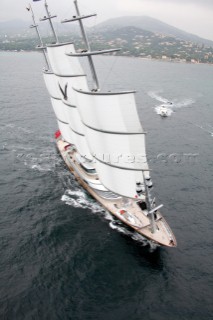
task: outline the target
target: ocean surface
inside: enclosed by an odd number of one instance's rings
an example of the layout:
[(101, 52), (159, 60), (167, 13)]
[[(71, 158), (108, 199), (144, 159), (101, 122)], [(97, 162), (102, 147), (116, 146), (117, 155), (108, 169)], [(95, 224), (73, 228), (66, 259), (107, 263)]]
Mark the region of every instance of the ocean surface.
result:
[[(40, 53), (0, 53), (0, 240), (0, 320), (54, 320), (58, 319), (87, 320), (209, 320), (213, 318), (213, 231), (213, 66), (184, 64), (118, 57), (104, 57), (96, 59), (97, 69), (103, 87), (109, 89), (135, 89), (139, 115), (144, 129), (147, 133), (147, 150), (157, 203), (164, 203), (163, 213), (175, 234), (178, 242), (178, 248), (154, 248), (146, 241), (117, 221), (79, 187), (65, 166), (55, 147), (54, 133), (57, 129), (55, 118), (42, 77), (43, 59)], [(172, 101), (170, 116), (163, 119), (158, 114), (158, 106), (165, 101)]]

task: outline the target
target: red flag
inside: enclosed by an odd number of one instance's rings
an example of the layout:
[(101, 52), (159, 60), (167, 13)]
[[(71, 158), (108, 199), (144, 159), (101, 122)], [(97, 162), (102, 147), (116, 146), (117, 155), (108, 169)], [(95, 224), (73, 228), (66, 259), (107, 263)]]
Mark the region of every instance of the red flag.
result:
[(55, 132), (55, 138), (58, 139), (61, 135), (61, 134), (60, 130), (59, 130)]

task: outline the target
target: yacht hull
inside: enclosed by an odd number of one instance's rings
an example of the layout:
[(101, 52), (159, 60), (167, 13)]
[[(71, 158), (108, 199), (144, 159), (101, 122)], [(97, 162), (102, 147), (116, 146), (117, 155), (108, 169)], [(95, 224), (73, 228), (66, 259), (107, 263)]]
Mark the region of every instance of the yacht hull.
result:
[(115, 199), (107, 199), (100, 196), (94, 189), (90, 187), (86, 181), (87, 179), (87, 175), (85, 172), (85, 177), (82, 169), (76, 160), (75, 156), (76, 150), (69, 152), (67, 151), (68, 143), (59, 138), (57, 140), (57, 147), (61, 155), (69, 169), (75, 178), (82, 187), (108, 211), (117, 218), (125, 224), (133, 229), (141, 235), (155, 243), (161, 246), (172, 247), (176, 247), (177, 243), (174, 235), (171, 229), (166, 221), (159, 211), (156, 212), (156, 217), (155, 221), (156, 225), (156, 230), (153, 234), (149, 219), (146, 213), (140, 209), (137, 203), (139, 199), (129, 199), (128, 205), (123, 203), (122, 196)]

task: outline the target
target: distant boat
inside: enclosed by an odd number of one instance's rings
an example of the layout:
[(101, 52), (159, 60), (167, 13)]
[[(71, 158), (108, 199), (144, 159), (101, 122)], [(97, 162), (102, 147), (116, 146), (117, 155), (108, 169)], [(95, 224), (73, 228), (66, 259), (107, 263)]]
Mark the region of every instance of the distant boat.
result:
[(165, 103), (164, 103), (158, 107), (158, 114), (162, 117), (168, 117), (170, 115), (171, 111), (170, 107), (171, 108), (173, 104), (172, 102), (167, 102)]
[(158, 112), (161, 117), (168, 117), (169, 115), (169, 111), (167, 107), (168, 106), (162, 105), (160, 107), (159, 105)]
[[(44, 46), (34, 16), (31, 5), (29, 9), (32, 13), (33, 23), (32, 27), (36, 29), (40, 42), (39, 47), (43, 52), (46, 64), (43, 74), (57, 120), (59, 130), (55, 133), (56, 143), (62, 157), (79, 184), (99, 202), (108, 211), (128, 226), (154, 243), (162, 246), (175, 247), (177, 243), (172, 231), (159, 210), (163, 205), (155, 206), (155, 200), (150, 193), (152, 186), (149, 166), (147, 161), (145, 145), (145, 133), (140, 122), (135, 101), (135, 91), (105, 92), (101, 90), (93, 60), (93, 55), (113, 52), (119, 49), (114, 49), (95, 51), (91, 51), (82, 20), (94, 15), (81, 16), (79, 10), (76, 0), (74, 2), (76, 12), (71, 19), (65, 19), (62, 23), (78, 21), (79, 23), (85, 45), (85, 49), (80, 52), (76, 51), (73, 43), (60, 43), (55, 32), (52, 20), (55, 16), (51, 16), (49, 12), (47, 2), (45, 1), (46, 16), (40, 21), (49, 20), (55, 42)], [(93, 87), (89, 89), (87, 77), (79, 61), (79, 56), (88, 58), (93, 80)]]

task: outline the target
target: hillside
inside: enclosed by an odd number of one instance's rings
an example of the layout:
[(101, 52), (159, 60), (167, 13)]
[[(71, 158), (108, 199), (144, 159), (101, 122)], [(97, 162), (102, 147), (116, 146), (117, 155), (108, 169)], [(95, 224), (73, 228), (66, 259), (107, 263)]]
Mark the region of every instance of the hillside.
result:
[[(209, 41), (210, 45), (204, 43), (205, 40), (189, 34), (160, 22), (147, 17), (139, 17), (135, 17), (134, 22), (141, 27), (129, 26), (120, 26), (120, 22), (124, 23), (123, 19), (114, 19), (99, 25), (94, 28), (87, 29), (88, 35), (92, 49), (97, 50), (105, 48), (121, 48), (118, 54), (125, 56), (132, 56), (145, 58), (149, 58), (180, 61), (198, 63), (196, 62), (209, 63), (213, 63), (213, 42)], [(35, 36), (35, 30), (26, 28), (24, 33), (19, 33), (11, 35), (3, 33), (0, 33), (0, 50), (13, 50), (17, 51), (28, 50), (34, 50), (39, 41)], [(74, 29), (72, 33), (67, 30), (61, 29), (58, 33), (60, 41), (63, 42), (71, 40), (75, 42), (75, 46), (79, 50), (85, 49), (82, 39)], [(47, 27), (48, 33), (42, 33), (43, 43), (50, 43), (54, 40), (49, 34), (50, 31)], [(155, 32), (146, 29), (157, 30), (157, 28), (161, 31)], [(20, 31), (17, 25), (16, 33)], [(132, 17), (128, 21), (133, 23)], [(58, 24), (56, 30), (60, 30)], [(176, 36), (171, 34), (176, 32)], [(186, 40), (182, 40), (184, 36)]]
[(159, 20), (146, 16), (130, 16), (128, 17), (121, 17), (110, 19), (101, 23), (96, 26), (97, 30), (102, 31), (109, 31), (115, 29), (130, 26), (141, 29), (156, 33), (162, 34), (170, 36), (186, 41), (190, 41), (195, 43), (208, 45), (213, 47), (213, 41), (206, 39), (201, 38), (193, 34), (184, 31), (167, 24)]
[[(156, 59), (173, 60), (187, 62), (192, 62), (213, 63), (213, 47), (206, 46), (187, 41), (182, 40), (174, 37), (152, 32), (138, 28), (132, 27), (121, 27), (123, 28), (113, 29), (107, 31), (103, 29), (90, 35), (91, 46), (96, 49), (100, 49), (105, 47), (112, 48), (122, 48), (118, 55), (152, 58)], [(82, 41), (79, 41), (79, 47), (83, 47)]]

